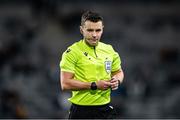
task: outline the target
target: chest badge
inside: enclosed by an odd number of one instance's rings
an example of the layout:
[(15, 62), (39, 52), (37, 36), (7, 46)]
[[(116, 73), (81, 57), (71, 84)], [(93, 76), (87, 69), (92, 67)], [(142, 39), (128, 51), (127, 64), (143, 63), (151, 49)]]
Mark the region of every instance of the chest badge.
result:
[(111, 61), (105, 61), (105, 68), (107, 73), (111, 73), (112, 63)]

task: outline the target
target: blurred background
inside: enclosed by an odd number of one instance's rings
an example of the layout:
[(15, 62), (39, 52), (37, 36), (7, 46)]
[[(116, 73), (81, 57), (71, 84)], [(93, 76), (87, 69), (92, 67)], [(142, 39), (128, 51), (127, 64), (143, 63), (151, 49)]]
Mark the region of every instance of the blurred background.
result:
[(82, 13), (86, 10), (92, 10), (98, 12), (104, 17), (105, 23), (105, 27), (102, 41), (112, 45), (116, 51), (120, 54), (125, 75), (124, 83), (120, 86), (118, 90), (112, 92), (112, 103), (117, 110), (118, 115), (117, 118), (180, 118), (180, 41), (180, 0), (91, 0), (87, 1), (81, 0), (0, 0), (0, 118), (67, 118), (70, 104), (66, 99), (71, 96), (71, 92), (64, 92), (60, 90), (59, 75), (59, 63), (63, 52), (68, 46), (82, 38), (79, 32), (80, 18)]

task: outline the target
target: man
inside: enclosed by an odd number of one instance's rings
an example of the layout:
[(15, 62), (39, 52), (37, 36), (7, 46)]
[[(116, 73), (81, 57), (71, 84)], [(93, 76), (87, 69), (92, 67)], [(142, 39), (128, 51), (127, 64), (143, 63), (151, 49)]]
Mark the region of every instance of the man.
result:
[(92, 12), (88, 11), (82, 15), (81, 22), (80, 31), (83, 36), (83, 39), (77, 42), (72, 45), (63, 53), (61, 62), (60, 63), (61, 72), (60, 74), (61, 82), (61, 86), (62, 90), (72, 90), (72, 96), (69, 100), (72, 104), (70, 110), (69, 119), (75, 118), (77, 119), (84, 118), (88, 119), (109, 118), (113, 112), (113, 107), (109, 105), (110, 101), (110, 94), (111, 90), (115, 90), (118, 89), (118, 85), (122, 83), (124, 76), (123, 72), (120, 65), (121, 63), (120, 58), (117, 52), (115, 52), (111, 45), (108, 45), (99, 41), (103, 32), (103, 18), (97, 13)]

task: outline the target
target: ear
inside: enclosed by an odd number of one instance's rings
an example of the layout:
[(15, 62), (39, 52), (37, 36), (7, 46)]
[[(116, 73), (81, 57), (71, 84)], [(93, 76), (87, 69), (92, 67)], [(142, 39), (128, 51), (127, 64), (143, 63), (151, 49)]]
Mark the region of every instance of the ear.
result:
[(80, 28), (80, 33), (83, 34), (83, 29), (81, 25)]

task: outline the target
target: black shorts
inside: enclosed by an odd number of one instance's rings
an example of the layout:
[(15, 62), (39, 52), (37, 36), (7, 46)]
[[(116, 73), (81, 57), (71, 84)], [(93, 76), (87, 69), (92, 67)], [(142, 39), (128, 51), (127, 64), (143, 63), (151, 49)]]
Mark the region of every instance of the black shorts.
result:
[(116, 117), (116, 112), (114, 108), (109, 104), (97, 106), (83, 106), (72, 104), (70, 110), (69, 115), (69, 119), (115, 119)]

